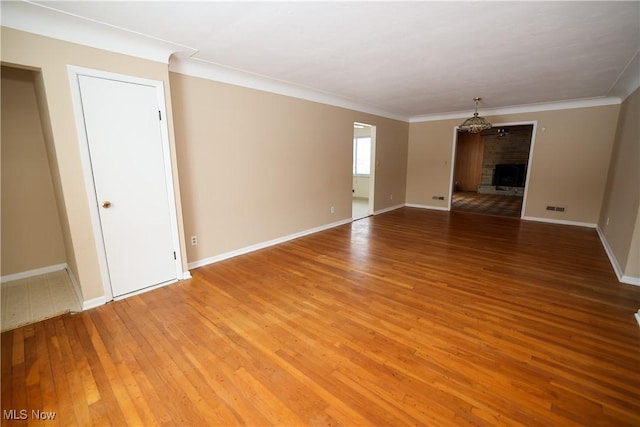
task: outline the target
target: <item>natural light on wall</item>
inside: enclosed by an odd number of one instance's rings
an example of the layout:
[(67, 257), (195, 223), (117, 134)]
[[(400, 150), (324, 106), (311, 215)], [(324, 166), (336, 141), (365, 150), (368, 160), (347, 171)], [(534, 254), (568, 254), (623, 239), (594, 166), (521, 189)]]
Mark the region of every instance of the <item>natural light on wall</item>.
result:
[(370, 174), (371, 141), (371, 137), (354, 137), (354, 141), (353, 148), (354, 146), (353, 165), (353, 175), (366, 176)]

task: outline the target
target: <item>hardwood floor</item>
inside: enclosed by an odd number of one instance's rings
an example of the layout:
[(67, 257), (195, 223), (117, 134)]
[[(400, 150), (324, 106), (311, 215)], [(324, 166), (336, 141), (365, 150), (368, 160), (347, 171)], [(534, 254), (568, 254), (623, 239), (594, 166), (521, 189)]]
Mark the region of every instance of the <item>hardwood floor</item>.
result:
[(2, 334), (2, 425), (26, 425), (29, 420), (9, 422), (5, 419), (9, 409), (54, 411), (57, 418), (42, 425), (427, 425), (640, 426), (640, 329), (632, 314), (640, 307), (640, 287), (618, 284), (595, 230), (459, 212), (441, 212), (404, 208), (191, 271), (195, 278), (74, 315), (66, 315)]

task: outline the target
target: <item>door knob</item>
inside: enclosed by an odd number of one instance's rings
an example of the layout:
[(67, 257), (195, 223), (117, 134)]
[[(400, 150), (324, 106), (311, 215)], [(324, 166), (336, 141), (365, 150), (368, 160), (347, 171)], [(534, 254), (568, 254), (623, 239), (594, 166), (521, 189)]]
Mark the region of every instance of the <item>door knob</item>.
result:
[(105, 208), (110, 208), (111, 206), (111, 202), (109, 201), (105, 201), (102, 203), (102, 207)]

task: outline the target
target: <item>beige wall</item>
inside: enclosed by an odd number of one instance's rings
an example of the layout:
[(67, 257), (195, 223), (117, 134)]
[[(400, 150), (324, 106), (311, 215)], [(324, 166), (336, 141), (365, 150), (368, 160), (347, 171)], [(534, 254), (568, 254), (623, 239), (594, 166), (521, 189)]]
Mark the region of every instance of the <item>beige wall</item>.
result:
[[(538, 121), (530, 175), (525, 215), (530, 217), (590, 224), (596, 224), (599, 217), (620, 106), (608, 106), (552, 111), (514, 114), (486, 117), (493, 123), (499, 124)], [(407, 182), (407, 203), (412, 204), (447, 208), (450, 193), (451, 161), (453, 145), (454, 127), (460, 124), (460, 119), (413, 123), (410, 127)], [(548, 205), (566, 207), (565, 213), (546, 211)], [(446, 196), (444, 201), (432, 200), (432, 196)]]
[(76, 263), (67, 210), (67, 204), (65, 203), (64, 194), (62, 187), (61, 178), (54, 142), (48, 104), (46, 98), (44, 83), (41, 72), (37, 72), (34, 83), (40, 118), (49, 166), (51, 171), (51, 175), (61, 229), (64, 243), (66, 263), (76, 278), (77, 276), (78, 267)]
[[(81, 161), (67, 69), (68, 64), (163, 81), (165, 85), (165, 94), (167, 102), (170, 143), (174, 151), (172, 115), (167, 64), (159, 63), (100, 50), (2, 27), (1, 40), (1, 58), (3, 63), (29, 67), (41, 71), (41, 87), (43, 108), (48, 116), (50, 129), (45, 129), (45, 140), (48, 132), (54, 152), (49, 155), (54, 158), (54, 187), (59, 182), (60, 196), (57, 201), (64, 204), (62, 209), (66, 214), (61, 217), (67, 253), (67, 261), (80, 284), (85, 301), (104, 296), (104, 289), (100, 273), (96, 246), (91, 221)], [(179, 190), (176, 182), (176, 189), (179, 204)]]
[(388, 119), (371, 117), (368, 121), (364, 119), (356, 119), (355, 121), (370, 123), (376, 126), (376, 150), (374, 210), (375, 212), (406, 203), (406, 180), (408, 156), (408, 145), (409, 123)]
[(640, 229), (640, 149), (640, 89), (637, 90), (625, 100), (621, 107), (613, 154), (611, 158), (609, 174), (601, 215), (598, 224), (624, 275), (640, 279)]
[[(180, 177), (186, 236), (198, 235), (198, 246), (188, 245), (188, 258), (191, 263), (267, 241), (351, 218), (353, 121), (361, 121), (377, 126), (377, 157), (379, 161), (376, 184), (376, 209), (404, 203), (408, 124), (326, 105), (174, 73), (170, 73)], [(388, 196), (395, 192), (393, 201)], [(334, 205), (335, 213), (329, 211)]]
[(1, 229), (2, 243), (2, 253), (1, 274), (4, 276), (59, 264), (66, 263), (66, 258), (56, 200), (40, 120), (34, 82), (36, 72), (17, 68), (2, 67), (1, 76), (2, 85), (1, 90), (1, 157), (2, 183), (1, 187), (2, 225)]
[[(167, 65), (56, 40), (2, 27), (2, 62), (39, 70), (36, 88), (50, 164), (68, 262), (80, 283), (85, 300), (103, 296), (103, 291), (79, 150), (67, 71), (68, 64), (163, 81), (165, 85), (171, 149), (178, 155), (173, 165), (178, 199), (179, 222), (186, 228), (180, 244), (185, 245), (185, 236), (199, 235), (199, 246), (188, 245), (184, 257), (193, 262), (266, 241), (351, 218), (351, 169), (353, 121), (373, 124), (377, 129), (375, 205), (376, 212), (405, 203), (446, 207), (449, 200), (433, 201), (433, 195), (449, 197), (454, 128), (461, 120), (446, 120), (412, 124), (340, 108), (168, 72)], [(597, 223), (600, 213), (620, 106), (599, 107), (488, 117), (493, 123), (538, 122), (526, 216), (590, 223)], [(544, 210), (549, 204), (567, 207), (564, 214)], [(302, 173), (307, 178), (303, 184), (297, 177)], [(625, 228), (630, 234), (638, 227)], [(335, 206), (335, 214), (330, 213), (330, 206)]]
[[(457, 119), (452, 121), (435, 121), (415, 123), (410, 124), (409, 135), (407, 175), (406, 203), (415, 205), (428, 206), (446, 209), (450, 192), (451, 167), (454, 127), (459, 124)], [(445, 200), (433, 200), (433, 196), (444, 196)]]

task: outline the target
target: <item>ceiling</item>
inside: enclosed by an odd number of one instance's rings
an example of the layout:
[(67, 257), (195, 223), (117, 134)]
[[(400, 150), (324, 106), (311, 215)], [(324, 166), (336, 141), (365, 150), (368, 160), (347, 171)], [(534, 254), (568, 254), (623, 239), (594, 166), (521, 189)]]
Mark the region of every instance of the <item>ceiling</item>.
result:
[[(61, 11), (83, 19), (84, 36), (75, 42), (89, 44), (91, 31), (117, 31), (138, 39), (143, 36), (152, 41), (172, 44), (174, 56), (171, 61), (219, 70), (346, 101), (396, 117), (408, 118), (472, 110), (474, 96), (481, 96), (480, 110), (554, 102), (612, 97), (625, 98), (640, 83), (640, 2), (395, 2), (154, 2), (81, 2), (45, 1), (22, 4), (24, 10), (46, 10), (51, 17)], [(3, 1), (3, 26), (18, 27), (12, 9)]]

